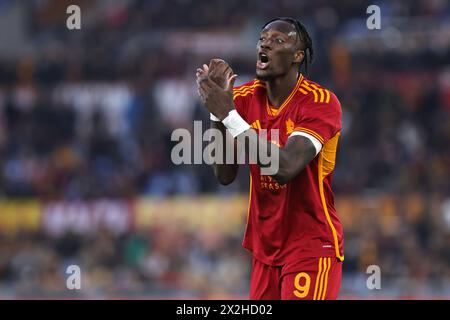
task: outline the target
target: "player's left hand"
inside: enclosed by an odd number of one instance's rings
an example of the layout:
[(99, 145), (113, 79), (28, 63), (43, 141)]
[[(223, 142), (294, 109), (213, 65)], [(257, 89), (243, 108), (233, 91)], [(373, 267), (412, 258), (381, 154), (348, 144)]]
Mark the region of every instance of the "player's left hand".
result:
[(221, 120), (228, 116), (229, 112), (234, 109), (234, 105), (232, 96), (234, 83), (237, 75), (230, 73), (227, 74), (225, 84), (225, 89), (216, 84), (209, 76), (209, 68), (205, 64), (202, 68), (197, 69), (197, 78), (198, 92), (201, 99), (206, 108), (214, 115)]

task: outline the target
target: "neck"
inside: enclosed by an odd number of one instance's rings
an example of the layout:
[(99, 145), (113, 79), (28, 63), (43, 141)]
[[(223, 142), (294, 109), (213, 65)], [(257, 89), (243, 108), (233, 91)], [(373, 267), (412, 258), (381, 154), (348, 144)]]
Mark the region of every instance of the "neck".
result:
[(293, 90), (297, 82), (299, 75), (297, 70), (293, 70), (282, 76), (266, 81), (267, 95), (269, 100), (269, 104), (273, 107), (277, 108), (281, 106), (282, 104)]

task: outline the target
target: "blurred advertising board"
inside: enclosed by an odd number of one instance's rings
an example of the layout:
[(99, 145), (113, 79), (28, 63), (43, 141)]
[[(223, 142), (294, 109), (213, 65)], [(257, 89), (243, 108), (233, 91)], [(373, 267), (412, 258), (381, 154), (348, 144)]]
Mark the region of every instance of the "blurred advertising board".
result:
[(202, 230), (212, 230), (229, 234), (234, 234), (242, 230), (243, 225), (245, 226), (248, 208), (248, 197), (246, 194), (223, 198), (215, 196), (185, 197), (177, 197), (168, 199), (140, 198), (135, 204), (135, 218), (136, 228), (146, 228), (164, 226), (169, 226), (182, 229), (195, 231)]
[(0, 233), (15, 233), (21, 231), (35, 231), (40, 228), (41, 218), (41, 204), (36, 200), (0, 200)]
[[(69, 231), (82, 234), (96, 232), (102, 228), (119, 235), (134, 230), (144, 231), (158, 228), (191, 231), (209, 231), (232, 235), (241, 234), (245, 228), (248, 211), (248, 195), (238, 195), (227, 197), (217, 197), (210, 194), (196, 197), (185, 197), (181, 196), (166, 198), (140, 197), (132, 200), (118, 199), (108, 199), (85, 201), (55, 201), (43, 202), (31, 199), (14, 200), (0, 199), (0, 233), (16, 233), (20, 231), (35, 231), (40, 230), (53, 235), (59, 235)], [(365, 196), (341, 196), (336, 198), (336, 207), (345, 229), (346, 230), (360, 229), (364, 226), (378, 225), (385, 234), (396, 234), (403, 221), (410, 224), (416, 224), (426, 215), (430, 215), (432, 222), (439, 228), (450, 230), (450, 198), (412, 193), (403, 195), (386, 194)]]
[(42, 226), (45, 231), (53, 235), (58, 235), (69, 231), (82, 234), (96, 232), (102, 227), (116, 234), (121, 234), (129, 231), (132, 227), (133, 222), (131, 209), (132, 207), (127, 201), (121, 200), (98, 200), (89, 202), (81, 201), (67, 201), (49, 202), (42, 206)]

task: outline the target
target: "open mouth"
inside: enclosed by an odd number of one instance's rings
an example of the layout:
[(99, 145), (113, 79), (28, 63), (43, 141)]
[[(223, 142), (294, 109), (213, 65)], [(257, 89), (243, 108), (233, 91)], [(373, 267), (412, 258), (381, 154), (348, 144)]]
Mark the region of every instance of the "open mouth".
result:
[(266, 53), (260, 52), (258, 55), (257, 68), (262, 70), (267, 69), (270, 64), (270, 61), (269, 57)]

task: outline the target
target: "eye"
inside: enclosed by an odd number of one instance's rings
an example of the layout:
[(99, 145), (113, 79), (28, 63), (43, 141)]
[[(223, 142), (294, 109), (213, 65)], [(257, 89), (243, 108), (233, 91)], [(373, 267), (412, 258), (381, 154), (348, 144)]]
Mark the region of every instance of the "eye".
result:
[(267, 39), (265, 37), (261, 37), (260, 36), (259, 41), (264, 41)]
[(286, 42), (282, 39), (280, 38), (277, 38), (276, 41), (281, 44), (282, 43)]

